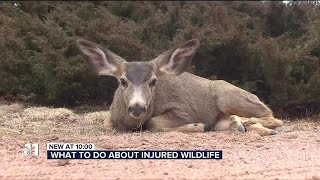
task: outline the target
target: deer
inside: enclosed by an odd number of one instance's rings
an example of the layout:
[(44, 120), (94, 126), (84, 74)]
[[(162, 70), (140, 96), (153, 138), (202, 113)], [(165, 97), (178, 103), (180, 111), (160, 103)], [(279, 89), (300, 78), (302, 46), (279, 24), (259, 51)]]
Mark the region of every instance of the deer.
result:
[(108, 128), (113, 128), (120, 131), (125, 131), (146, 130), (153, 132), (170, 131), (191, 132), (224, 131), (231, 129), (244, 133), (248, 131), (254, 131), (262, 136), (279, 134), (275, 128), (283, 126), (283, 121), (274, 117), (272, 110), (255, 95), (249, 92), (223, 80), (212, 80), (189, 73), (187, 69), (200, 46), (200, 39), (191, 39), (173, 47), (149, 61), (135, 61), (129, 62), (124, 59), (107, 48), (88, 40), (81, 38), (76, 38), (76, 43), (90, 70), (98, 76), (114, 76), (120, 84), (116, 90), (106, 118), (104, 124)]

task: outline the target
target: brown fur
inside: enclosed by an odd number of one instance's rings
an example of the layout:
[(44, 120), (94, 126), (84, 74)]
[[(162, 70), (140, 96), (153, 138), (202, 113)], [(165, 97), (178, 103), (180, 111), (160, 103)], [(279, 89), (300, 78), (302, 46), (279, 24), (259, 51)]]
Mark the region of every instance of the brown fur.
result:
[[(131, 130), (145, 128), (152, 131), (170, 131), (200, 132), (206, 129), (213, 130), (225, 130), (234, 127), (242, 131), (245, 129), (255, 131), (262, 135), (269, 135), (275, 133), (271, 129), (282, 126), (282, 121), (274, 118), (271, 110), (254, 95), (227, 82), (220, 80), (214, 81), (197, 76), (184, 71), (189, 64), (192, 58), (199, 46), (198, 40), (192, 40), (185, 43), (176, 48), (171, 49), (149, 62), (131, 63), (124, 60), (110, 51), (85, 40), (78, 40), (78, 46), (89, 59), (87, 60), (91, 66), (98, 64), (95, 71), (101, 75), (110, 75), (119, 78), (124, 76), (128, 77), (125, 70), (127, 66), (142, 66), (135, 69), (143, 69), (143, 66), (152, 65), (152, 73), (148, 72), (148, 78), (142, 77), (137, 78), (129, 77), (143, 83), (140, 87), (143, 87), (143, 95), (147, 96), (147, 112), (140, 118), (133, 118), (128, 113), (128, 100), (129, 96), (128, 89), (119, 87), (115, 93), (113, 102), (110, 108), (110, 115), (106, 120), (105, 125), (115, 127), (121, 130)], [(152, 75), (158, 77), (158, 82), (154, 89), (148, 87), (148, 79)], [(130, 74), (129, 76), (137, 76), (146, 74), (146, 72), (131, 71), (135, 74)], [(134, 82), (129, 82), (131, 87), (138, 87)], [(104, 56), (98, 53), (105, 52), (107, 59), (103, 59)]]

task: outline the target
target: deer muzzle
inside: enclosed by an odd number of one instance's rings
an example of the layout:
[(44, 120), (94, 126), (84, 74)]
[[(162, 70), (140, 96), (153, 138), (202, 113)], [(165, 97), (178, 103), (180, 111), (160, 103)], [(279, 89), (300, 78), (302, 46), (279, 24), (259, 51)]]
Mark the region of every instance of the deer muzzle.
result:
[(128, 111), (131, 117), (132, 115), (132, 117), (137, 119), (143, 116), (146, 112), (146, 107), (141, 105), (137, 103), (131, 106), (129, 106)]

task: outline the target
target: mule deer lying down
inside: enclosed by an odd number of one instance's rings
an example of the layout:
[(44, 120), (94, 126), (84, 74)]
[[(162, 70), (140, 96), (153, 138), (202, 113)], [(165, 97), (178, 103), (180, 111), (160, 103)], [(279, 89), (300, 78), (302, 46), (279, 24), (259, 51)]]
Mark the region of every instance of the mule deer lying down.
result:
[(77, 45), (85, 57), (88, 64), (97, 75), (102, 75), (113, 76), (118, 79), (120, 84), (114, 95), (114, 98), (109, 111), (109, 117), (106, 117), (105, 126), (127, 131), (138, 129), (144, 129), (152, 131), (172, 131), (195, 132), (202, 132), (206, 130), (221, 130), (236, 129), (242, 132), (253, 130), (257, 132), (261, 135), (272, 135), (278, 132), (272, 129), (283, 125), (282, 121), (273, 117), (272, 111), (254, 95), (229, 83), (222, 80), (211, 80), (200, 77), (187, 72), (184, 72), (190, 63), (199, 46), (199, 40), (193, 39), (181, 44), (176, 48), (170, 49), (149, 62), (128, 62), (119, 56), (107, 49), (90, 41), (78, 38)]

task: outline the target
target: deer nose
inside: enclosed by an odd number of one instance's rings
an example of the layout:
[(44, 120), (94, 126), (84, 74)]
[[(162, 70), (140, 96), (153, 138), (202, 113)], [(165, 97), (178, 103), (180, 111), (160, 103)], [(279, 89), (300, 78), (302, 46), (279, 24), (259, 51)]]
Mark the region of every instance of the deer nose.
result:
[(128, 111), (134, 115), (132, 116), (138, 117), (142, 114), (146, 112), (146, 108), (145, 107), (140, 105), (136, 103), (137, 104), (132, 105), (134, 106), (129, 106)]

